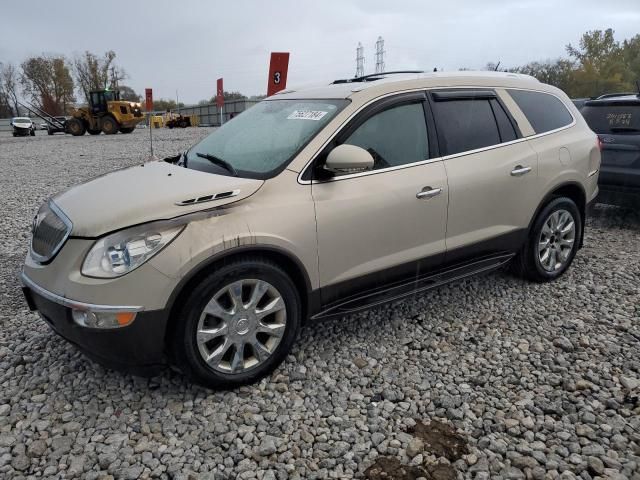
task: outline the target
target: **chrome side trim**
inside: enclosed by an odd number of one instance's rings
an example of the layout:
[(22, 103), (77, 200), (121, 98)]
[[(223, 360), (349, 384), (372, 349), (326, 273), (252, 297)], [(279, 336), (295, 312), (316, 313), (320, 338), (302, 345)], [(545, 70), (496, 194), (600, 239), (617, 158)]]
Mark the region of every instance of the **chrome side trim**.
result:
[(73, 300), (51, 292), (38, 285), (26, 275), (23, 270), (21, 277), (22, 284), (48, 300), (63, 306), (78, 310), (96, 312), (140, 312), (145, 310), (145, 308), (141, 306), (127, 306), (105, 305), (86, 303)]
[[(405, 168), (409, 168), (434, 162), (448, 160), (495, 149), (514, 144), (543, 137), (549, 135), (574, 127), (577, 123), (576, 118), (563, 100), (557, 95), (553, 93), (540, 90), (523, 88), (497, 86), (489, 87), (467, 86), (444, 86), (440, 87), (424, 87), (393, 92), (372, 99), (350, 115), (331, 135), (313, 155), (311, 159), (300, 171), (297, 178), (299, 184), (306, 185), (344, 180), (362, 176), (378, 174)], [(547, 94), (558, 98), (570, 114), (573, 120), (570, 124), (551, 131), (520, 138), (512, 141), (459, 153), (392, 167), (342, 176), (325, 180), (321, 182), (316, 181), (302, 180), (302, 176), (311, 165), (320, 153), (351, 120), (364, 109), (373, 103), (385, 98), (396, 95), (407, 93), (445, 89), (450, 89), (453, 88), (465, 88), (469, 89), (476, 88), (521, 90)]]
[(62, 221), (66, 225), (67, 229), (66, 233), (63, 238), (49, 256), (42, 256), (36, 253), (33, 249), (33, 237), (34, 231), (31, 232), (31, 240), (29, 248), (29, 252), (32, 258), (37, 262), (41, 264), (45, 264), (54, 258), (65, 244), (73, 229), (73, 224), (63, 211), (52, 200), (48, 200), (49, 207)]

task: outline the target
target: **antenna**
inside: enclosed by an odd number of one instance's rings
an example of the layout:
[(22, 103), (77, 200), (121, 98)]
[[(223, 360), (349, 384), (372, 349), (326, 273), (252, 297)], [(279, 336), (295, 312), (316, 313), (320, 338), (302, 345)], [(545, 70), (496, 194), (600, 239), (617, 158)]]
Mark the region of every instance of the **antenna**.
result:
[(495, 67), (494, 70), (494, 71), (498, 71), (498, 69), (501, 63), (501, 61), (498, 61), (498, 62)]
[(375, 73), (383, 73), (385, 70), (384, 53), (385, 55), (384, 46), (384, 40), (380, 35), (377, 40), (375, 45), (376, 49), (375, 57), (376, 61), (375, 69)]
[(364, 76), (364, 49), (360, 41), (356, 50), (356, 71), (355, 76), (356, 78)]

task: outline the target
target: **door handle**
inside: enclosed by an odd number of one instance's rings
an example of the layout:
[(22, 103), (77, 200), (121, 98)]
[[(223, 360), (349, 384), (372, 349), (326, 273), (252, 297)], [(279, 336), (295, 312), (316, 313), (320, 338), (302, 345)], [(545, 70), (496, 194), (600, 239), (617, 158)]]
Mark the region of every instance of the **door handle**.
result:
[(433, 188), (429, 186), (425, 187), (421, 190), (421, 191), (416, 194), (416, 198), (419, 199), (428, 199), (434, 197), (438, 195), (442, 192), (442, 188)]
[(531, 167), (527, 166), (524, 167), (520, 165), (518, 165), (510, 172), (511, 176), (521, 176), (526, 174), (530, 172), (532, 169)]

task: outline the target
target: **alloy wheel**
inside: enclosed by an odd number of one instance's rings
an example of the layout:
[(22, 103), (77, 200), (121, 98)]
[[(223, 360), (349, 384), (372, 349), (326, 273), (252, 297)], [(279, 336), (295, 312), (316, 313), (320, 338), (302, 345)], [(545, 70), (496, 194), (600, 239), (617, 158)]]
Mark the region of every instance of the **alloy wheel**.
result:
[(551, 213), (544, 223), (538, 240), (537, 249), (539, 263), (545, 271), (552, 273), (562, 269), (568, 262), (575, 246), (576, 228), (575, 220), (572, 214), (566, 210), (560, 209)]
[(243, 279), (229, 284), (220, 289), (208, 302), (199, 318), (196, 334), (196, 341), (201, 357), (210, 368), (218, 372), (229, 374), (243, 373), (264, 363), (274, 352), (279, 344), (286, 329), (287, 313), (283, 297), (275, 287), (266, 281), (257, 279)]

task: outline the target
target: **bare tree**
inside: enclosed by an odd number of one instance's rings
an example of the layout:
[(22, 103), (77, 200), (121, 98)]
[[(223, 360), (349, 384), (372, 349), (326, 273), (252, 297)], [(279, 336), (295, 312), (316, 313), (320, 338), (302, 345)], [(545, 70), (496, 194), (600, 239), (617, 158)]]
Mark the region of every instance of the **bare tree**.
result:
[(86, 51), (82, 54), (75, 57), (73, 63), (73, 69), (76, 82), (78, 87), (81, 91), (88, 103), (90, 100), (90, 92), (94, 90), (102, 90), (106, 88), (117, 88), (120, 81), (126, 78), (126, 74), (123, 69), (115, 65), (116, 52), (109, 50), (101, 58), (92, 52)]
[(0, 94), (4, 99), (5, 103), (12, 109), (17, 116), (19, 114), (18, 91), (19, 76), (18, 71), (14, 65), (10, 63), (4, 64), (0, 63)]

